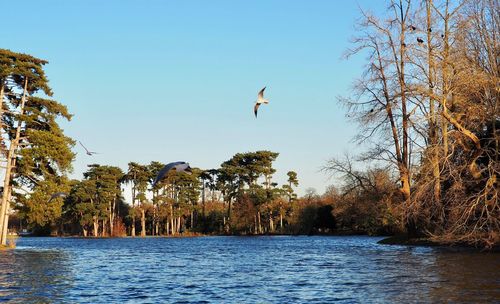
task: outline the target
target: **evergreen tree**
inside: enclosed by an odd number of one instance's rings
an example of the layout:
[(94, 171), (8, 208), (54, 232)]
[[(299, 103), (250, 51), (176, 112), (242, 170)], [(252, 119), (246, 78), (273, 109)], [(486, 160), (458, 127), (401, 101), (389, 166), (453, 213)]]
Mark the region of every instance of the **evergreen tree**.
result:
[[(71, 163), (74, 158), (71, 148), (74, 144), (72, 140), (64, 135), (56, 120), (59, 116), (68, 120), (72, 117), (65, 107), (56, 101), (34, 96), (38, 92), (51, 97), (52, 93), (43, 69), (47, 61), (23, 54), (16, 53), (6, 50), (0, 50), (0, 83), (2, 152), (6, 157), (2, 202), (0, 210), (0, 244), (5, 244), (8, 224), (8, 210), (10, 206), (12, 195), (17, 196), (12, 186), (27, 188), (32, 191), (36, 191), (36, 187), (52, 189), (54, 184), (59, 185), (54, 188), (63, 188), (65, 181), (64, 176), (71, 168)], [(46, 221), (33, 220), (33, 223), (46, 223)], [(47, 221), (53, 223), (54, 219)]]
[(149, 167), (133, 162), (128, 163), (128, 169), (127, 173), (124, 177), (124, 181), (132, 184), (132, 207), (129, 215), (132, 220), (131, 235), (134, 236), (136, 235), (135, 221), (139, 213), (141, 217), (141, 236), (146, 236), (146, 193), (148, 186), (148, 184), (152, 178), (152, 174)]

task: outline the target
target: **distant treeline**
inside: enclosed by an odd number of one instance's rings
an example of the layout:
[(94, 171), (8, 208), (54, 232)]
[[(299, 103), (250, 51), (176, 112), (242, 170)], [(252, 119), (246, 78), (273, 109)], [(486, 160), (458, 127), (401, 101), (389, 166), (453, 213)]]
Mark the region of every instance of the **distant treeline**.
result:
[[(145, 165), (131, 162), (126, 170), (112, 166), (91, 164), (81, 180), (70, 180), (67, 176), (75, 156), (71, 149), (76, 142), (65, 135), (58, 123), (58, 117), (70, 120), (72, 116), (64, 105), (48, 97), (52, 95), (43, 67), (47, 62), (29, 55), (17, 53), (7, 50), (0, 50), (0, 64), (1, 136), (1, 153), (4, 157), (4, 182), (0, 223), (2, 243), (6, 242), (7, 230), (18, 231), (25, 229), (40, 235), (120, 236), (131, 235), (244, 234), (289, 233), (296, 234), (332, 233), (338, 230), (349, 232), (386, 232), (392, 229), (382, 220), (377, 222), (366, 217), (378, 218), (367, 208), (343, 210), (348, 200), (335, 196), (331, 190), (324, 198), (310, 191), (305, 197), (298, 199), (295, 193), (298, 182), (297, 174), (293, 171), (287, 172), (288, 180), (283, 186), (272, 181), (275, 170), (272, 165), (279, 153), (267, 151), (238, 153), (215, 169), (194, 168), (192, 174), (172, 171), (162, 180), (153, 186), (153, 181), (164, 164), (155, 161)], [(123, 187), (131, 187), (132, 205), (124, 202)]]
[[(270, 151), (258, 151), (237, 154), (216, 169), (202, 170), (194, 167), (191, 173), (170, 171), (165, 178), (153, 186), (153, 181), (164, 164), (153, 162), (147, 165), (130, 162), (126, 172), (115, 166), (90, 165), (82, 180), (67, 180), (53, 188), (35, 188), (32, 194), (17, 201), (17, 220), (12, 221), (12, 226), (18, 228), (24, 221), (33, 232), (39, 234), (97, 236), (124, 236), (212, 234), (312, 234), (357, 233), (386, 234), (395, 232), (397, 219), (391, 213), (392, 199), (397, 195), (397, 189), (385, 171), (369, 172), (370, 188), (340, 193), (333, 186), (321, 197), (310, 188), (304, 197), (297, 198), (294, 189), (298, 184), (297, 173), (289, 170), (287, 183), (279, 185), (271, 179), (275, 172), (272, 165), (278, 154)], [(132, 204), (125, 204), (123, 196), (123, 186), (131, 186)], [(62, 190), (67, 191), (68, 195), (51, 199), (52, 194)]]

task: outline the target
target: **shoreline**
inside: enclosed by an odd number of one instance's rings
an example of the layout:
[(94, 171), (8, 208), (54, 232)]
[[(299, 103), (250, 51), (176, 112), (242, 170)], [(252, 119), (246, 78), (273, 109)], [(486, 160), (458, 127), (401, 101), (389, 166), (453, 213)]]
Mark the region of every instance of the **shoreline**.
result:
[[(163, 238), (186, 238), (209, 237), (247, 237), (286, 236), (297, 237), (302, 236), (345, 237), (352, 237), (361, 236), (376, 237), (383, 238), (376, 243), (381, 245), (398, 246), (426, 247), (446, 250), (457, 251), (486, 252), (500, 253), (500, 244), (491, 248), (478, 247), (467, 243), (447, 243), (435, 241), (425, 237), (417, 238), (409, 238), (405, 235), (371, 235), (359, 232), (349, 232), (345, 231), (343, 232), (318, 234), (298, 234), (284, 233), (262, 234), (213, 234), (191, 233), (179, 235), (165, 235), (129, 236), (100, 236), (96, 237), (92, 236), (68, 235), (59, 236), (55, 235), (41, 236), (37, 235), (21, 236), (15, 238), (18, 239), (25, 237), (39, 237), (62, 238), (89, 239), (140, 239)], [(0, 250), (15, 249), (15, 242), (13, 247), (8, 245), (4, 246), (0, 246)]]
[(376, 243), (383, 245), (396, 246), (406, 246), (425, 247), (441, 249), (445, 250), (458, 251), (486, 252), (500, 253), (500, 245), (497, 245), (490, 248), (475, 246), (471, 244), (463, 242), (454, 243), (450, 243), (434, 241), (428, 238), (423, 237), (419, 238), (409, 238), (405, 235), (395, 235), (384, 238)]

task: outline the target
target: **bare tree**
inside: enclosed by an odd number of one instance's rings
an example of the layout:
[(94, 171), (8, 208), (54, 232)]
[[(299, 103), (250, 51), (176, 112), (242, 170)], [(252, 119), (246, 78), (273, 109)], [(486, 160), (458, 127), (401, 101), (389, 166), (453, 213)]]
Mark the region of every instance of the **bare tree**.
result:
[[(371, 149), (358, 159), (386, 161), (397, 169), (408, 231), (411, 236), (423, 232), (440, 240), (478, 242), (490, 246), (500, 239), (500, 214), (498, 202), (499, 144), (499, 130), (500, 123), (498, 102), (500, 81), (498, 57), (500, 48), (498, 44), (500, 17), (499, 0), (458, 1), (440, 0), (400, 1), (391, 0), (386, 15), (380, 18), (364, 12), (359, 37), (354, 40), (355, 48), (348, 52), (347, 57), (359, 53), (368, 54), (368, 62), (361, 78), (355, 82), (354, 97), (339, 99), (347, 107), (348, 115), (360, 124), (360, 132), (356, 139)], [(366, 187), (366, 182), (352, 170), (351, 163), (347, 161), (331, 161), (328, 169), (346, 174), (357, 188)]]
[[(412, 110), (408, 109), (412, 103), (410, 94), (411, 80), (411, 70), (408, 70), (408, 49), (413, 46), (406, 39), (410, 24), (412, 4), (410, 0), (391, 0), (386, 19), (378, 18), (363, 11), (364, 20), (361, 24), (362, 35), (354, 40), (355, 48), (347, 53), (347, 57), (362, 52), (369, 52), (369, 62), (362, 78), (357, 81), (354, 89), (356, 93), (356, 98), (341, 98), (341, 102), (346, 105), (350, 116), (358, 120), (363, 126), (357, 140), (361, 142), (373, 143), (369, 158), (382, 158), (388, 160), (395, 165), (399, 173), (400, 189), (402, 200), (407, 206), (411, 204), (411, 173), (412, 143), (417, 141), (412, 139), (411, 126), (411, 117), (415, 114), (417, 107)], [(415, 232), (415, 225), (409, 217), (408, 230), (411, 234)]]

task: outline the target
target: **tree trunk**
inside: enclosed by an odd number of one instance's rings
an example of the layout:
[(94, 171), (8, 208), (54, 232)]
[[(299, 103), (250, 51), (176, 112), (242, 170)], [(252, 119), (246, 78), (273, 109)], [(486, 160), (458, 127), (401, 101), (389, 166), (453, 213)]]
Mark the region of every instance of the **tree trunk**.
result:
[(171, 221), (171, 234), (174, 235), (175, 235), (175, 229), (174, 220), (173, 209), (173, 205), (170, 205), (170, 209), (171, 217), (170, 215)]
[(393, 117), (390, 94), (390, 91), (384, 71), (383, 66), (383, 60), (380, 56), (379, 50), (377, 50), (378, 61), (382, 79), (384, 96), (386, 103), (386, 109), (391, 126), (392, 132), (393, 142), (395, 146), (397, 163), (399, 172), (401, 185), (400, 189), (406, 206), (409, 206), (411, 201), (411, 187), (410, 183), (411, 179), (410, 164), (411, 157), (410, 153), (408, 128), (409, 130), (410, 115), (407, 110), (407, 96), (405, 67), (407, 58), (406, 53), (406, 47), (405, 36), (407, 28), (406, 23), (409, 7), (404, 8), (401, 1), (398, 5), (393, 6), (396, 14), (400, 23), (399, 52), (397, 52), (396, 44), (392, 42), (392, 37), (389, 36), (393, 53), (399, 87), (397, 92), (400, 98), (401, 108), (402, 134), (402, 140), (400, 142), (396, 124)]
[(203, 181), (202, 198), (202, 217), (205, 218), (205, 182)]
[(191, 221), (190, 225), (191, 225), (190, 229), (193, 230), (194, 224), (194, 211), (191, 211)]
[[(467, 137), (473, 142), (475, 150), (476, 150), (473, 159), (469, 165), (469, 170), (471, 174), (472, 174), (474, 178), (479, 178), (481, 175), (477, 167), (476, 161), (482, 153), (482, 148), (481, 143), (478, 137), (471, 131), (467, 129), (458, 121), (452, 116), (450, 114), (447, 110), (446, 103), (446, 96), (444, 96), (440, 102), (442, 109), (441, 115), (461, 133)], [(444, 147), (444, 150), (447, 154), (447, 147)], [(445, 129), (442, 130), (444, 136)]]
[[(155, 203), (154, 203), (153, 204), (153, 218), (152, 229), (152, 233), (154, 236), (158, 234), (157, 230), (158, 225), (157, 220), (157, 207)], [(153, 201), (154, 202), (154, 199)]]
[(262, 234), (261, 216), (260, 212), (259, 210), (257, 214), (258, 228), (258, 233), (261, 234)]
[(449, 51), (450, 47), (449, 40), (449, 21), (450, 15), (448, 12), (448, 3), (447, 1), (445, 10), (446, 10), (444, 21), (444, 35), (443, 39), (444, 45), (443, 66), (442, 68), (443, 96), (440, 103), (442, 110), (441, 114), (445, 119), (442, 120), (442, 129), (444, 157), (448, 157), (448, 122), (451, 124), (463, 134), (469, 138), (474, 144), (476, 151), (472, 161), (469, 165), (469, 170), (474, 178), (479, 178), (481, 175), (477, 167), (476, 161), (482, 153), (482, 149), (480, 141), (475, 134), (463, 126), (447, 112), (447, 102), (450, 92), (450, 88), (448, 87), (449, 75)]
[(283, 231), (283, 215), (280, 211), (280, 230)]
[(227, 215), (228, 221), (230, 220), (231, 216), (231, 200), (229, 200), (228, 203), (228, 208)]
[[(385, 108), (391, 127), (392, 137), (395, 150), (395, 155), (397, 163), (399, 174), (401, 186), (400, 187), (400, 191), (403, 195), (405, 204), (408, 205), (409, 203), (410, 194), (409, 175), (406, 168), (407, 164), (405, 161), (406, 157), (405, 148), (401, 146), (398, 134), (396, 122), (394, 116), (392, 109), (391, 100), (389, 93), (389, 88), (383, 67), (383, 60), (378, 50), (377, 51), (377, 58), (381, 75), (381, 79), (383, 86), (383, 90), (384, 98), (386, 103)], [(401, 78), (400, 81), (401, 84)]]
[(94, 237), (98, 237), (98, 231), (99, 225), (98, 221), (97, 216), (93, 216), (93, 235)]
[(146, 223), (145, 212), (144, 208), (141, 207), (141, 237), (145, 237), (146, 235)]
[[(134, 237), (136, 236), (136, 223), (135, 214), (136, 208), (135, 210), (136, 192), (136, 188), (135, 183), (133, 183), (132, 188), (132, 223), (131, 232), (131, 236)], [(135, 179), (135, 172), (134, 174), (134, 181)]]
[(107, 236), (107, 232), (106, 221), (104, 218), (102, 221), (102, 228), (101, 235), (102, 237), (106, 237)]
[(155, 235), (159, 235), (159, 223), (160, 219), (159, 212), (159, 202), (157, 199), (158, 194), (159, 190), (155, 190), (157, 191), (153, 191), (153, 195), (152, 199), (153, 203), (153, 227), (154, 225), (153, 234)]
[(2, 121), (3, 115), (3, 101), (5, 94), (5, 79), (0, 79), (0, 125), (0, 141), (1, 147), (0, 145), (1, 153), (2, 155), (7, 152), (5, 147), (5, 151), (4, 149), (3, 143), (3, 135), (4, 131), (3, 126), (3, 119)]
[(274, 231), (274, 224), (272, 214), (272, 212), (270, 212), (269, 215), (270, 228), (270, 232), (273, 233)]
[[(442, 91), (444, 97), (441, 103), (441, 112), (443, 115), (447, 115), (447, 98), (450, 90), (448, 84), (449, 76), (448, 72), (449, 72), (448, 64), (449, 66), (449, 19), (450, 17), (448, 12), (449, 6), (448, 0), (445, 5), (444, 32), (443, 42), (444, 44), (444, 53), (442, 63), (442, 80), (443, 86)], [(443, 144), (443, 157), (447, 158), (448, 154), (448, 123), (445, 119), (441, 119), (441, 128)], [(450, 119), (445, 116), (445, 117), (448, 121)]]
[(5, 240), (7, 239), (8, 225), (9, 214), (7, 213), (4, 218), (3, 232), (5, 235)]
[(254, 225), (255, 229), (254, 230), (254, 234), (258, 234), (258, 230), (257, 219), (257, 215), (254, 215)]
[[(403, 135), (402, 152), (402, 172), (401, 176), (402, 186), (402, 190), (406, 205), (409, 206), (410, 202), (410, 181), (411, 177), (409, 165), (409, 160), (411, 156), (409, 152), (409, 142), (408, 144), (409, 137), (408, 133), (409, 123), (409, 115), (407, 111), (406, 87), (405, 72), (406, 47), (400, 47), (400, 66), (399, 81), (401, 98), (402, 120)], [(406, 25), (402, 6), (400, 6), (401, 18), (401, 29), (400, 44), (403, 45), (405, 40)]]
[[(431, 148), (430, 155), (432, 170), (434, 181), (434, 200), (440, 207), (441, 197), (441, 191), (440, 168), (439, 162), (440, 156), (438, 144), (438, 131), (435, 112), (435, 101), (433, 97), (434, 93), (435, 73), (435, 65), (432, 42), (432, 36), (431, 31), (427, 30), (427, 40), (428, 62), (428, 79), (429, 101), (429, 140)], [(426, 0), (427, 29), (432, 29), (432, 14), (433, 0)]]
[[(136, 227), (135, 219), (135, 215), (132, 218), (131, 236), (134, 237), (136, 236), (136, 232), (135, 225)], [(134, 212), (135, 213), (135, 209)]]
[(114, 223), (115, 213), (114, 215), (115, 209), (115, 198), (113, 198), (113, 200), (110, 204), (109, 222), (110, 237), (114, 235)]
[[(7, 213), (10, 206), (11, 182), (12, 172), (13, 166), (13, 162), (15, 158), (15, 152), (18, 146), (20, 138), (21, 126), (21, 121), (17, 120), (17, 125), (15, 138), (11, 141), (7, 157), (6, 171), (5, 171), (3, 192), (2, 197), (2, 202), (0, 210), (0, 245), (7, 245), (7, 229), (3, 227), (8, 227), (8, 215)], [(20, 115), (22, 116), (24, 113), (24, 108), (27, 96), (27, 90), (28, 78), (26, 77), (25, 79), (22, 98), (21, 97)]]
[(88, 232), (87, 229), (82, 227), (83, 232), (83, 236), (86, 237), (88, 236)]
[[(0, 229), (2, 232), (3, 239), (4, 239), (6, 243), (8, 231), (8, 229), (9, 213), (8, 213), (10, 206), (7, 208), (4, 218), (3, 225)], [(12, 191), (12, 187), (9, 187), (7, 191), (8, 202), (10, 202)], [(16, 159), (13, 159), (12, 163), (12, 167), (15, 167), (16, 163)]]
[(174, 229), (176, 234), (179, 234), (180, 230), (179, 232), (178, 225), (178, 217), (175, 217), (174, 220), (174, 225), (175, 225)]

